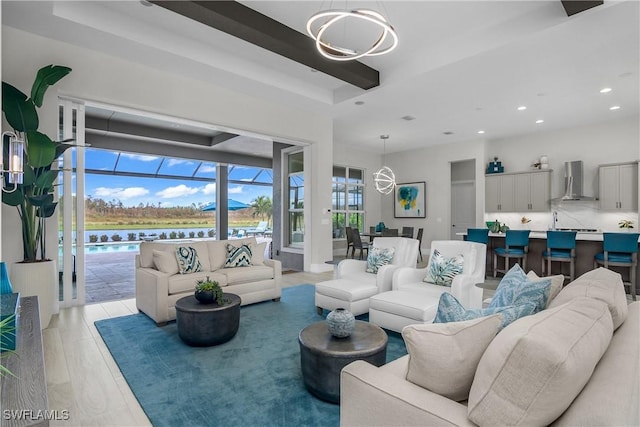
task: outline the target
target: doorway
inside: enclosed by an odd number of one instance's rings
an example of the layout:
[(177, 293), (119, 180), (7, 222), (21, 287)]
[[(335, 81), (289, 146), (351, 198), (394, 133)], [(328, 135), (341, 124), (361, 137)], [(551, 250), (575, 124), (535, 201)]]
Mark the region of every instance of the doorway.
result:
[(476, 195), (475, 170), (475, 160), (465, 160), (467, 161), (451, 162), (451, 221), (450, 240), (463, 240), (463, 235), (460, 234), (475, 226)]

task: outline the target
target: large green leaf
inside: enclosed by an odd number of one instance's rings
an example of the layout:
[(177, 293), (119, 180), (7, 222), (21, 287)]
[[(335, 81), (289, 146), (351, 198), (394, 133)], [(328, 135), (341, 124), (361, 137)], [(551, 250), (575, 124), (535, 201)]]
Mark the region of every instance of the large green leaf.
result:
[(30, 196), (27, 197), (29, 202), (34, 206), (40, 207), (49, 204), (53, 203), (53, 194), (42, 194), (44, 195)]
[(25, 161), (24, 166), (23, 185), (26, 186), (31, 186), (35, 183), (36, 179), (36, 175), (33, 168), (28, 164)]
[(38, 129), (39, 121), (35, 106), (31, 100), (27, 99), (27, 96), (15, 87), (5, 82), (2, 82), (2, 110), (9, 125), (15, 130), (21, 132)]
[(48, 136), (37, 131), (31, 131), (27, 133), (27, 149), (28, 161), (33, 168), (50, 166), (54, 162), (56, 153), (56, 145)]
[(37, 216), (47, 218), (51, 217), (55, 212), (55, 210), (58, 204), (58, 202), (51, 202), (53, 203), (46, 204), (46, 205), (39, 208), (36, 214)]
[[(21, 205), (24, 200), (24, 196), (19, 187), (17, 190), (10, 193), (2, 192), (2, 202), (10, 206), (17, 206)], [(12, 183), (8, 185), (12, 188)]]
[(49, 86), (53, 85), (65, 76), (71, 71), (71, 68), (57, 65), (48, 65), (39, 70), (33, 84), (31, 92), (31, 98), (33, 102), (37, 107), (41, 107), (43, 102), (44, 96)]
[(49, 189), (50, 192), (53, 187), (53, 184), (56, 179), (58, 175), (59, 171), (55, 170), (48, 170), (43, 173), (37, 177), (36, 182), (37, 187), (44, 189)]

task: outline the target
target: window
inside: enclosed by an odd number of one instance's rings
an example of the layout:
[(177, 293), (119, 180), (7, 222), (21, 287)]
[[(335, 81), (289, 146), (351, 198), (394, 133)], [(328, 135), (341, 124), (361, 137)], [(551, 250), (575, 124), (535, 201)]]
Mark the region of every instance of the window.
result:
[(299, 248), (303, 248), (304, 244), (304, 156), (303, 151), (297, 151), (286, 154), (287, 177), (286, 202), (288, 213), (285, 219), (285, 223), (284, 230), (286, 230), (284, 246)]
[(364, 170), (355, 168), (340, 166), (333, 166), (332, 204), (333, 239), (342, 239), (346, 237), (345, 230), (346, 226), (354, 227), (363, 233), (364, 217), (364, 193), (365, 189), (364, 178)]

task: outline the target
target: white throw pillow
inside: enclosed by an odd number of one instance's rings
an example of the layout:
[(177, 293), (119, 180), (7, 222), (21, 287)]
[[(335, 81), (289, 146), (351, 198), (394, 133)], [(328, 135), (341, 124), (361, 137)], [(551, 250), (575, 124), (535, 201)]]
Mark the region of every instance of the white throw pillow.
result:
[(264, 256), (267, 244), (267, 242), (263, 242), (258, 244), (249, 244), (252, 252), (251, 265), (264, 265)]
[(569, 301), (577, 297), (584, 296), (597, 299), (607, 304), (613, 320), (614, 330), (618, 328), (626, 319), (628, 311), (626, 295), (622, 278), (620, 274), (602, 267), (587, 272), (566, 286), (563, 289), (549, 307), (556, 307)]
[(153, 250), (153, 262), (157, 270), (172, 275), (177, 274), (179, 271), (178, 264), (175, 255), (171, 252), (164, 251), (160, 250)]
[(406, 377), (408, 381), (441, 395), (457, 401), (467, 400), (476, 369), (482, 355), (491, 341), (496, 335), (502, 323), (502, 318), (500, 314), (489, 316), (461, 322), (410, 325), (403, 328), (402, 333), (410, 358)]
[(613, 323), (606, 304), (595, 299), (580, 297), (556, 308), (549, 308), (534, 315), (521, 318), (500, 332), (488, 346), (478, 365), (468, 399), (468, 418), (480, 426), (513, 425), (526, 426), (548, 426), (567, 409), (589, 380), (597, 364), (609, 345), (613, 331)]
[(540, 277), (532, 270), (527, 273), (527, 277), (530, 281), (535, 282), (548, 279), (551, 279), (551, 285), (548, 298), (546, 307), (548, 308), (551, 302), (559, 293), (562, 290), (565, 278), (564, 275), (556, 275), (544, 277)]

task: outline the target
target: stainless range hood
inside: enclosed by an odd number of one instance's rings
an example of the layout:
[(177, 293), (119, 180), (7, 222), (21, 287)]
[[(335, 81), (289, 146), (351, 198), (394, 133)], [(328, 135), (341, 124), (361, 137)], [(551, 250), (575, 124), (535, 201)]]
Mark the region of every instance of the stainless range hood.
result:
[(566, 201), (593, 200), (596, 198), (583, 195), (583, 161), (572, 161), (570, 162), (565, 162), (565, 193), (561, 198), (555, 200)]

